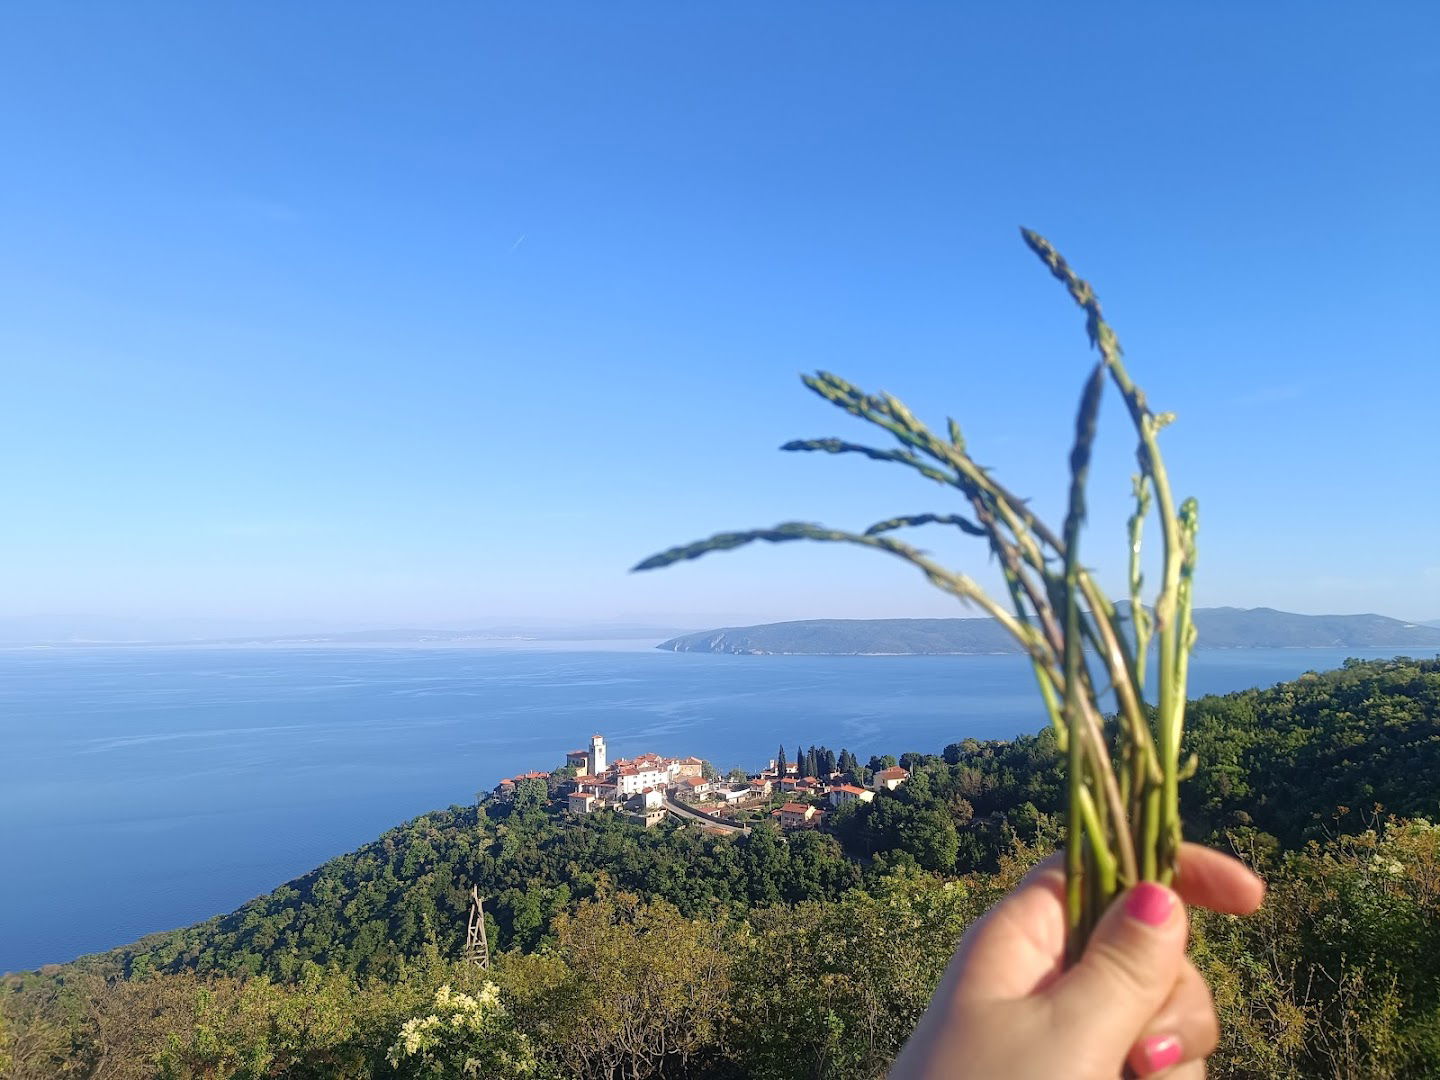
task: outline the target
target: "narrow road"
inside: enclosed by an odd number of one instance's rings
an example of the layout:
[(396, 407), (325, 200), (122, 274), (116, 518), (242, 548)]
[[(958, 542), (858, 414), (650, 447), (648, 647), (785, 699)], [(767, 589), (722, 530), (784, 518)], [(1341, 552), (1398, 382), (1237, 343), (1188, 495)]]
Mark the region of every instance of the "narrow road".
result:
[(665, 805), (668, 811), (688, 821), (702, 825), (709, 826), (733, 832), (749, 834), (749, 827), (722, 822), (697, 812), (692, 808), (667, 796), (665, 800)]

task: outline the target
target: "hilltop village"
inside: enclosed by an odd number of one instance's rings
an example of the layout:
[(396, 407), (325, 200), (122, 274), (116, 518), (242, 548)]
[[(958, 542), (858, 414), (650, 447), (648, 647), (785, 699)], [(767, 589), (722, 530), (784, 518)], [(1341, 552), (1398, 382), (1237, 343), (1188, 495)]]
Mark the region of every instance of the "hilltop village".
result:
[(879, 790), (893, 790), (909, 779), (909, 772), (889, 758), (873, 760), (864, 768), (845, 750), (838, 757), (825, 748), (796, 753), (797, 761), (787, 761), (783, 752), (756, 775), (736, 770), (723, 779), (709, 763), (697, 757), (673, 758), (650, 753), (609, 762), (604, 737), (595, 733), (586, 747), (567, 752), (564, 766), (551, 772), (533, 771), (502, 780), (492, 793), (500, 801), (511, 801), (522, 783), (544, 783), (546, 799), (563, 803), (570, 814), (582, 815), (606, 810), (620, 812), (646, 827), (658, 824), (668, 815), (717, 831), (741, 831), (767, 817), (784, 829), (816, 828), (823, 823), (827, 812), (853, 801), (870, 802)]

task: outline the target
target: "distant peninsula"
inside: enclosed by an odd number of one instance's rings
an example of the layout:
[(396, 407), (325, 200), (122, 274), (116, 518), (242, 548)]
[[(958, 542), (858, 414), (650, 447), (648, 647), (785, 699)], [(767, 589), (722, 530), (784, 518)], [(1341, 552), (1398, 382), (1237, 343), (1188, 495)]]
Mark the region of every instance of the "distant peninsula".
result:
[[(656, 647), (667, 651), (767, 655), (976, 655), (1014, 653), (1020, 651), (1008, 634), (990, 618), (807, 620), (717, 629), (670, 638)], [(1198, 649), (1295, 648), (1390, 648), (1423, 652), (1440, 651), (1440, 628), (1371, 614), (1353, 615), (1304, 615), (1263, 608), (1216, 607), (1195, 610)]]

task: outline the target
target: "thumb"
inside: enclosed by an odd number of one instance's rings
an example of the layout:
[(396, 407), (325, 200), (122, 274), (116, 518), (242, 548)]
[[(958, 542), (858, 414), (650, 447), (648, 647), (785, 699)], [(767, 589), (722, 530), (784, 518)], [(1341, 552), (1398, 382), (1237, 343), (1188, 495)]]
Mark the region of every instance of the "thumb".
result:
[(1117, 898), (1098, 923), (1080, 960), (1045, 991), (1060, 1029), (1072, 1032), (1096, 1059), (1115, 1061), (1117, 1073), (1131, 1045), (1168, 998), (1185, 962), (1187, 922), (1183, 904), (1172, 890), (1156, 883), (1142, 882)]

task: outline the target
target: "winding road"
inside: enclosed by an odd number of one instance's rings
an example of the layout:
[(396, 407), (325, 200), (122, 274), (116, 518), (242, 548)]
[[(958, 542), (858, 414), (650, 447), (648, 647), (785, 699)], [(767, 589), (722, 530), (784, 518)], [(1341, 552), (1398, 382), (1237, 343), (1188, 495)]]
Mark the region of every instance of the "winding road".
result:
[(665, 806), (668, 811), (683, 819), (702, 825), (714, 827), (730, 832), (749, 834), (749, 826), (741, 826), (725, 822), (704, 814), (685, 804), (667, 796), (665, 800)]

